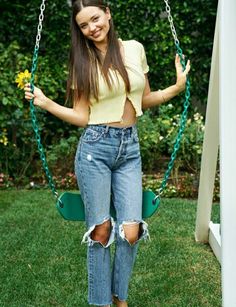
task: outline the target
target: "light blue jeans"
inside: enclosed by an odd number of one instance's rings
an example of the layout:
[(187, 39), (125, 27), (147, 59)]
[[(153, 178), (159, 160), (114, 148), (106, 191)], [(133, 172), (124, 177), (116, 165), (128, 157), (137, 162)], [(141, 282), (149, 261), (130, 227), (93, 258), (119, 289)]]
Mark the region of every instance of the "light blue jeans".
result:
[[(75, 159), (75, 170), (82, 198), (85, 205), (85, 210), (86, 222), (88, 229), (83, 238), (82, 242), (88, 244), (87, 260), (88, 276), (88, 300), (89, 304), (101, 306), (112, 304), (112, 296), (116, 296), (120, 301), (126, 301), (128, 294), (128, 286), (136, 255), (139, 241), (149, 237), (147, 225), (142, 219), (142, 176), (140, 151), (137, 130), (136, 126), (125, 128), (118, 128), (101, 125), (90, 125), (84, 130), (79, 143)], [(102, 225), (107, 219), (111, 221), (111, 230), (108, 242), (105, 246), (101, 243), (92, 239), (91, 234), (97, 225)], [(141, 231), (137, 242), (131, 245), (125, 237), (123, 225), (134, 223), (139, 223)], [(116, 245), (114, 257), (113, 266), (111, 266), (111, 262), (110, 245), (115, 241)], [(111, 199), (113, 203), (116, 211), (116, 221), (113, 220), (110, 214), (110, 209)]]

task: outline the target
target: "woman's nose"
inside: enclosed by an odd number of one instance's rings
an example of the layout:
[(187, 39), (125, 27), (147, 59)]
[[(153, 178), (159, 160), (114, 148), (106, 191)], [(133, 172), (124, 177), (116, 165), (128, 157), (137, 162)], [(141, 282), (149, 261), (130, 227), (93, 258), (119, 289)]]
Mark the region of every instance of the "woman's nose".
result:
[(89, 28), (90, 32), (94, 32), (96, 28), (97, 27), (93, 24), (89, 24)]

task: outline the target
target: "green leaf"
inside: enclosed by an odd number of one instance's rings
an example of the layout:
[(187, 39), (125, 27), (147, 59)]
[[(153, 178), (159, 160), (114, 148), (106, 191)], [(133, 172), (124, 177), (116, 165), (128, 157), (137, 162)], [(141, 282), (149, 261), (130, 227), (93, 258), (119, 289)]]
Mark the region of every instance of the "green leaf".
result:
[(7, 97), (3, 97), (2, 102), (2, 104), (6, 106), (6, 105), (10, 104), (10, 102)]

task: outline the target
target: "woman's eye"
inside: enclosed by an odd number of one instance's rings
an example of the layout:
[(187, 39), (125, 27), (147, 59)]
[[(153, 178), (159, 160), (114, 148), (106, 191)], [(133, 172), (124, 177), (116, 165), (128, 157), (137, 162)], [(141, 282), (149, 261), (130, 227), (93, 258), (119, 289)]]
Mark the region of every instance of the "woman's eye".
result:
[(93, 21), (97, 21), (99, 19), (98, 15), (97, 17), (94, 17)]

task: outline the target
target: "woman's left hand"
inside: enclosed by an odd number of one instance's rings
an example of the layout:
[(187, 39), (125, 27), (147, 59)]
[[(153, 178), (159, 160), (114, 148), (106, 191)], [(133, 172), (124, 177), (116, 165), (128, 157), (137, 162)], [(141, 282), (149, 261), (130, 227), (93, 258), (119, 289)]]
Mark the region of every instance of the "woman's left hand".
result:
[(183, 70), (180, 60), (180, 57), (177, 53), (175, 58), (176, 76), (176, 85), (178, 88), (180, 93), (181, 92), (185, 89), (187, 77), (188, 72), (189, 74), (190, 68), (190, 60), (187, 61), (186, 67), (184, 71)]

